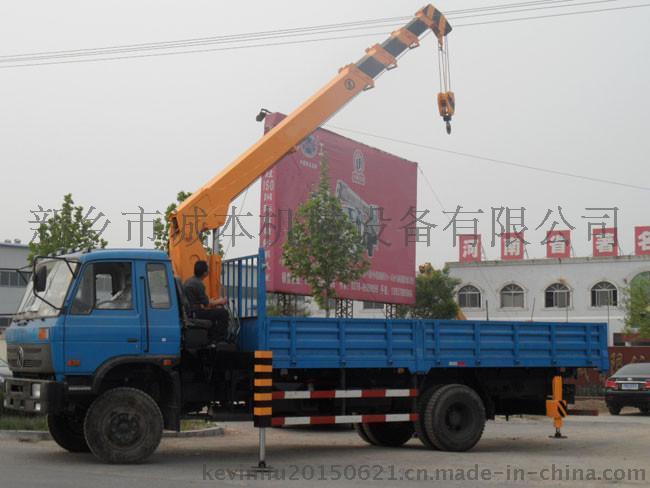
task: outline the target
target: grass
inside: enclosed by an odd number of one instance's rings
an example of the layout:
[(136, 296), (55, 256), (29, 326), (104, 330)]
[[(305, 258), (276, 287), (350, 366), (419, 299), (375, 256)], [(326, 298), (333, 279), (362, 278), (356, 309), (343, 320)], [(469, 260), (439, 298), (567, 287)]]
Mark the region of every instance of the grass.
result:
[(181, 420), (181, 431), (188, 431), (205, 429), (213, 427), (217, 425), (216, 423), (202, 420)]
[[(0, 430), (17, 430), (44, 431), (48, 430), (46, 418), (44, 415), (27, 415), (14, 412), (3, 408), (3, 397), (1, 389), (0, 391)], [(199, 430), (213, 427), (217, 424), (213, 422), (191, 419), (193, 420), (181, 420), (181, 431)]]
[[(4, 413), (0, 415), (0, 430), (18, 430), (41, 431), (48, 431), (46, 416), (29, 416), (13, 415)], [(214, 427), (215, 423), (198, 420), (183, 420), (181, 423), (181, 431), (199, 430)]]
[(30, 416), (8, 415), (4, 414), (0, 416), (0, 430), (18, 430), (41, 431), (47, 431), (47, 424), (45, 416)]

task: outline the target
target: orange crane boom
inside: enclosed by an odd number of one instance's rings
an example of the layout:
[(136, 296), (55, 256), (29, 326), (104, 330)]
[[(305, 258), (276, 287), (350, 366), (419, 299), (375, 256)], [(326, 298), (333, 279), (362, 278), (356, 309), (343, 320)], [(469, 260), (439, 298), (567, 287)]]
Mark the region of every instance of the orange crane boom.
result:
[[(233, 162), (181, 204), (170, 219), (170, 255), (175, 275), (183, 280), (192, 276), (194, 263), (198, 260), (209, 261), (208, 295), (213, 298), (219, 296), (221, 265), (220, 255), (207, 255), (201, 237), (204, 232), (220, 228), (226, 221), (230, 204), (235, 198), (303, 140), (361, 92), (374, 86), (374, 81), (380, 74), (397, 66), (397, 58), (408, 50), (419, 46), (419, 40), (428, 30), (432, 30), (438, 40), (440, 51), (444, 53), (446, 37), (452, 29), (443, 14), (431, 5), (427, 5), (416, 13), (413, 19), (403, 27), (397, 30), (382, 44), (376, 44), (366, 50), (366, 55), (356, 63), (345, 66), (331, 81), (290, 114)], [(439, 111), (448, 125), (454, 110), (454, 94), (450, 91), (443, 91), (438, 96)]]

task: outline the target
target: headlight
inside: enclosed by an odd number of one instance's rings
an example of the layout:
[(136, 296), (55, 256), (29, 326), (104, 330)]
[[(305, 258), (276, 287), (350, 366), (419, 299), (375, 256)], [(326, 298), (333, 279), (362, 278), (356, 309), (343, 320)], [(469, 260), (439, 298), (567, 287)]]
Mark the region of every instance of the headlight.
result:
[(39, 383), (35, 384), (32, 384), (31, 387), (31, 394), (32, 398), (40, 398), (41, 396), (41, 384), (37, 384)]

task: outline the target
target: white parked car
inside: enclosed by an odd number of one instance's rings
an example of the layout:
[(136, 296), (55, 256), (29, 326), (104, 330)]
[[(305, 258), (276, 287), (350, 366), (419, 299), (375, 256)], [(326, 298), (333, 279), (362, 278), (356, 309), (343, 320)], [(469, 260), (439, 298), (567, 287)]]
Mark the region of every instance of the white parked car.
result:
[(0, 360), (0, 385), (3, 385), (4, 383), (5, 378), (11, 377), (12, 373), (9, 367), (7, 362), (1, 359)]

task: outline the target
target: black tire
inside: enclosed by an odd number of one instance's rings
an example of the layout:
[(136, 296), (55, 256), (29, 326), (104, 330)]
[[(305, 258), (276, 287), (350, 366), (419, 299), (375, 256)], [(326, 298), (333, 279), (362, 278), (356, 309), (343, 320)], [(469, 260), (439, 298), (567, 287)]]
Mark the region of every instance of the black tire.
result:
[(478, 394), (472, 389), (464, 385), (454, 384), (444, 386), (435, 391), (424, 408), (424, 423), (425, 431), (429, 439), (440, 451), (466, 451), (474, 447), (481, 437), (485, 426), (486, 416), (484, 404)]
[(163, 428), (163, 418), (159, 407), (151, 397), (142, 391), (133, 388), (121, 387), (107, 391), (94, 401), (87, 413), (84, 425), (85, 437), (91, 452), (102, 461), (115, 464), (131, 464), (143, 462), (155, 451), (161, 440)]
[(641, 413), (645, 415), (650, 415), (650, 406), (645, 406), (640, 408)]
[(59, 446), (68, 451), (74, 453), (86, 453), (90, 451), (84, 435), (84, 423), (85, 411), (77, 411), (73, 414), (47, 414), (47, 421), (48, 429), (53, 439)]
[(373, 443), (368, 436), (364, 428), (364, 425), (360, 423), (355, 423), (354, 426), (355, 431), (356, 431), (359, 436), (363, 440), (367, 443), (372, 445)]
[(413, 423), (409, 421), (405, 422), (397, 422), (373, 423), (363, 424), (363, 428), (371, 444), (386, 447), (399, 447), (406, 443), (413, 437), (414, 431)]
[(442, 385), (435, 385), (430, 387), (418, 398), (417, 405), (418, 420), (414, 422), (414, 429), (417, 437), (426, 448), (433, 450), (437, 450), (437, 448), (430, 439), (429, 439), (424, 426), (424, 414), (425, 408), (431, 397)]
[(622, 407), (617, 405), (608, 405), (607, 407), (610, 414), (615, 416), (619, 415), (622, 409)]

